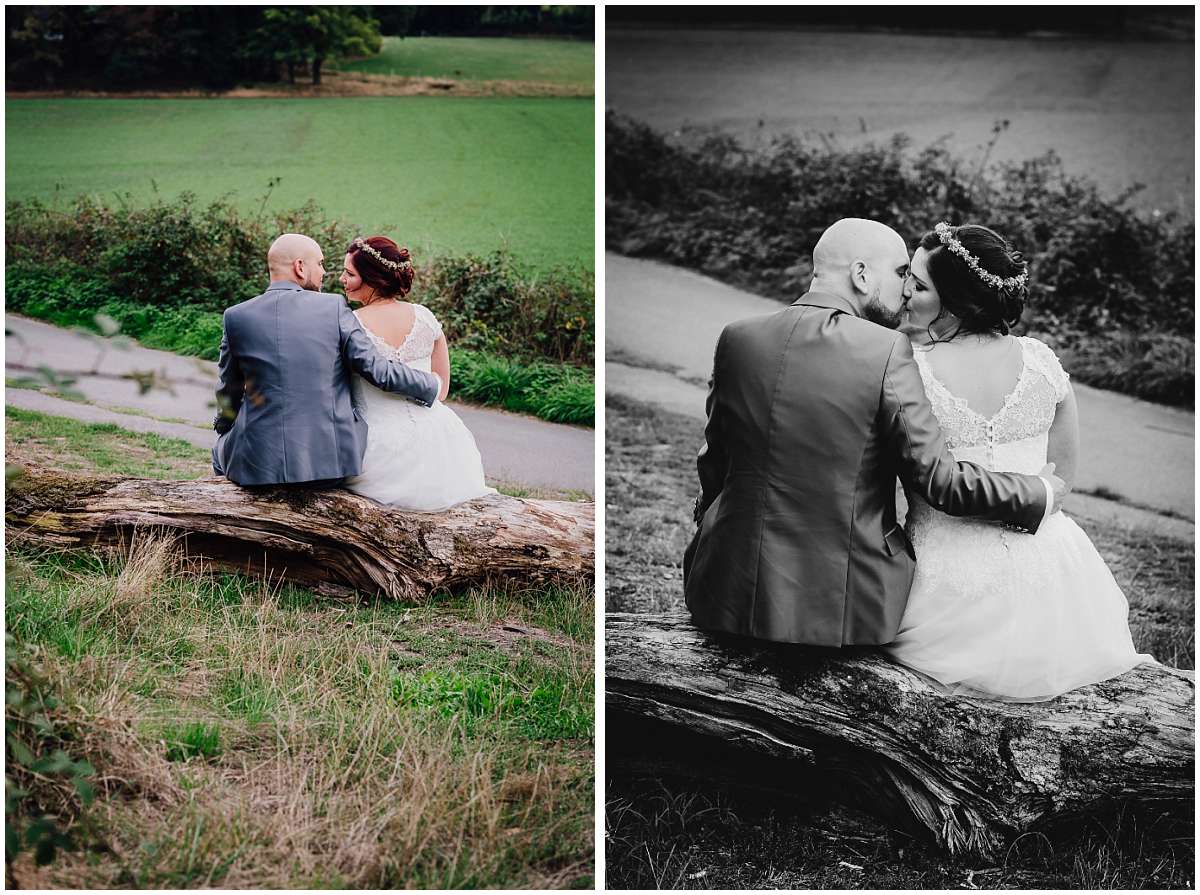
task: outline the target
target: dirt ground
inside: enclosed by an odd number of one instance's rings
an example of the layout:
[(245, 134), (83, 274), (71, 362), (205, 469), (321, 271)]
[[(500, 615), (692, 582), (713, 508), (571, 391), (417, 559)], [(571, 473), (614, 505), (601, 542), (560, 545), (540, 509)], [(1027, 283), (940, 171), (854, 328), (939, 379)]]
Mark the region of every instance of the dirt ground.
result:
[(1057, 38), (1021, 39), (840, 32), (639, 30), (610, 28), (606, 34), (606, 106), (659, 129), (698, 137), (718, 128), (752, 144), (785, 133), (847, 146), (867, 141), (882, 142), (898, 131), (909, 134), (917, 148), (942, 140), (965, 159), (979, 158), (995, 121), (1011, 122), (994, 149), (992, 160), (1023, 160), (1055, 149), (1071, 173), (1088, 175), (1114, 194), (1140, 181), (1148, 187), (1136, 200), (1140, 208), (1194, 212), (1194, 122), (1193, 43), (1096, 41)]
[(581, 97), (594, 96), (594, 87), (546, 82), (500, 80), (460, 80), (426, 77), (408, 77), (332, 71), (323, 74), (323, 83), (319, 85), (302, 82), (294, 84), (263, 84), (223, 91), (186, 90), (174, 91), (152, 90), (114, 93), (99, 91), (26, 91), (6, 93), (6, 99), (71, 98), (221, 98), (228, 99), (341, 97), (372, 96)]

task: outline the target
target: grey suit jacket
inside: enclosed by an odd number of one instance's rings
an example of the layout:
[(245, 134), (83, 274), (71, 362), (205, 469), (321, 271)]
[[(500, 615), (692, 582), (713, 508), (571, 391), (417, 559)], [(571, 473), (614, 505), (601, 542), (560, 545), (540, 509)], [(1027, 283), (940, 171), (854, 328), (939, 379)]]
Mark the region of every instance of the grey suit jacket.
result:
[(993, 472), (952, 458), (927, 398), (907, 337), (858, 317), (852, 305), (833, 295), (810, 293), (778, 313), (736, 322), (724, 329), (717, 346), (707, 408), (708, 420), (698, 462), (701, 490), (696, 514), (699, 527), (684, 559), (685, 597), (695, 622), (701, 628), (775, 641), (828, 646), (888, 643), (896, 636), (912, 580), (916, 558), (896, 517), (895, 490), (897, 477), (933, 506), (949, 514), (1001, 520), (1033, 532), (1039, 526), (1046, 506), (1046, 488), (1038, 477)]
[(438, 378), (381, 355), (342, 296), (309, 291), (292, 282), (274, 281), (264, 294), (225, 310), (219, 362), (218, 413), (213, 426), (221, 434), (213, 451), (214, 470), (243, 486), (335, 480), (360, 473), (368, 427), (352, 403), (351, 377), (355, 371), (383, 390), (403, 393), (428, 407), (438, 397)]

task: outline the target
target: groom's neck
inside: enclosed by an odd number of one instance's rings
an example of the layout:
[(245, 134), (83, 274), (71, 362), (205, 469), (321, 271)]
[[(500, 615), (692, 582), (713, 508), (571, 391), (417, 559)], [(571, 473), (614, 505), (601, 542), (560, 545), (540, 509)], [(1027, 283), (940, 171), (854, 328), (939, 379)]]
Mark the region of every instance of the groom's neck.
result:
[(810, 283), (809, 292), (818, 292), (833, 295), (844, 300), (853, 306), (861, 316), (863, 308), (863, 298), (840, 282), (831, 281), (827, 278), (814, 277)]

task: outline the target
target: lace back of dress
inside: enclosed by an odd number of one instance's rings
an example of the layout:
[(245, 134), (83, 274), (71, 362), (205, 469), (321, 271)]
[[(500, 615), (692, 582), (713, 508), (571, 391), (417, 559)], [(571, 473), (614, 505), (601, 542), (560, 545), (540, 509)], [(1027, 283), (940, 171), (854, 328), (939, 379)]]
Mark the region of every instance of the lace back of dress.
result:
[(413, 304), (414, 314), (413, 326), (408, 335), (400, 346), (394, 346), (387, 342), (368, 328), (364, 328), (368, 335), (388, 356), (407, 364), (419, 363), (430, 359), (436, 342), (442, 333), (441, 327), (435, 316), (426, 307)]
[(1067, 376), (1051, 350), (1036, 339), (1020, 337), (1023, 362), (1021, 372), (998, 412), (991, 417), (985, 417), (971, 409), (967, 402), (953, 394), (934, 374), (924, 350), (916, 350), (915, 356), (930, 403), (952, 450), (1021, 441), (1047, 433), (1053, 421), (1058, 402), (1065, 396)]

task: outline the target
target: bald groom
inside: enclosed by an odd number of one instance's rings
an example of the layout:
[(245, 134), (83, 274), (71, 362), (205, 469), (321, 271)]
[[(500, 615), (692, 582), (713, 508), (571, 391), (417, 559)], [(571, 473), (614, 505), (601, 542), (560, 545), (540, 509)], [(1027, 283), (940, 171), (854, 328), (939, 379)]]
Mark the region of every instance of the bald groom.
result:
[(353, 404), (351, 378), (355, 372), (383, 390), (402, 393), (422, 404), (430, 406), (440, 392), (438, 376), (414, 369), (380, 354), (342, 295), (321, 293), (325, 261), (319, 244), (303, 234), (282, 234), (269, 247), (267, 260), (270, 282), (265, 293), (225, 310), (219, 361), (218, 413), (213, 426), (220, 435), (212, 452), (214, 472), (244, 486), (285, 484), (336, 485), (345, 477), (360, 474), (366, 444), (367, 424)]
[(935, 508), (952, 515), (981, 517), (1034, 532), (1062, 498), (1066, 486), (1047, 469), (1043, 477), (991, 472), (952, 458), (926, 396), (908, 339), (896, 332), (905, 296), (909, 255), (899, 234), (876, 221), (844, 218), (827, 229), (813, 250), (814, 275), (810, 291), (785, 310), (729, 324), (718, 339), (707, 405), (708, 420), (698, 462), (701, 491), (696, 508), (697, 532), (684, 557), (685, 599), (698, 628), (774, 641), (825, 646), (884, 644), (895, 638), (912, 581), (916, 557), (896, 516), (896, 477)]

